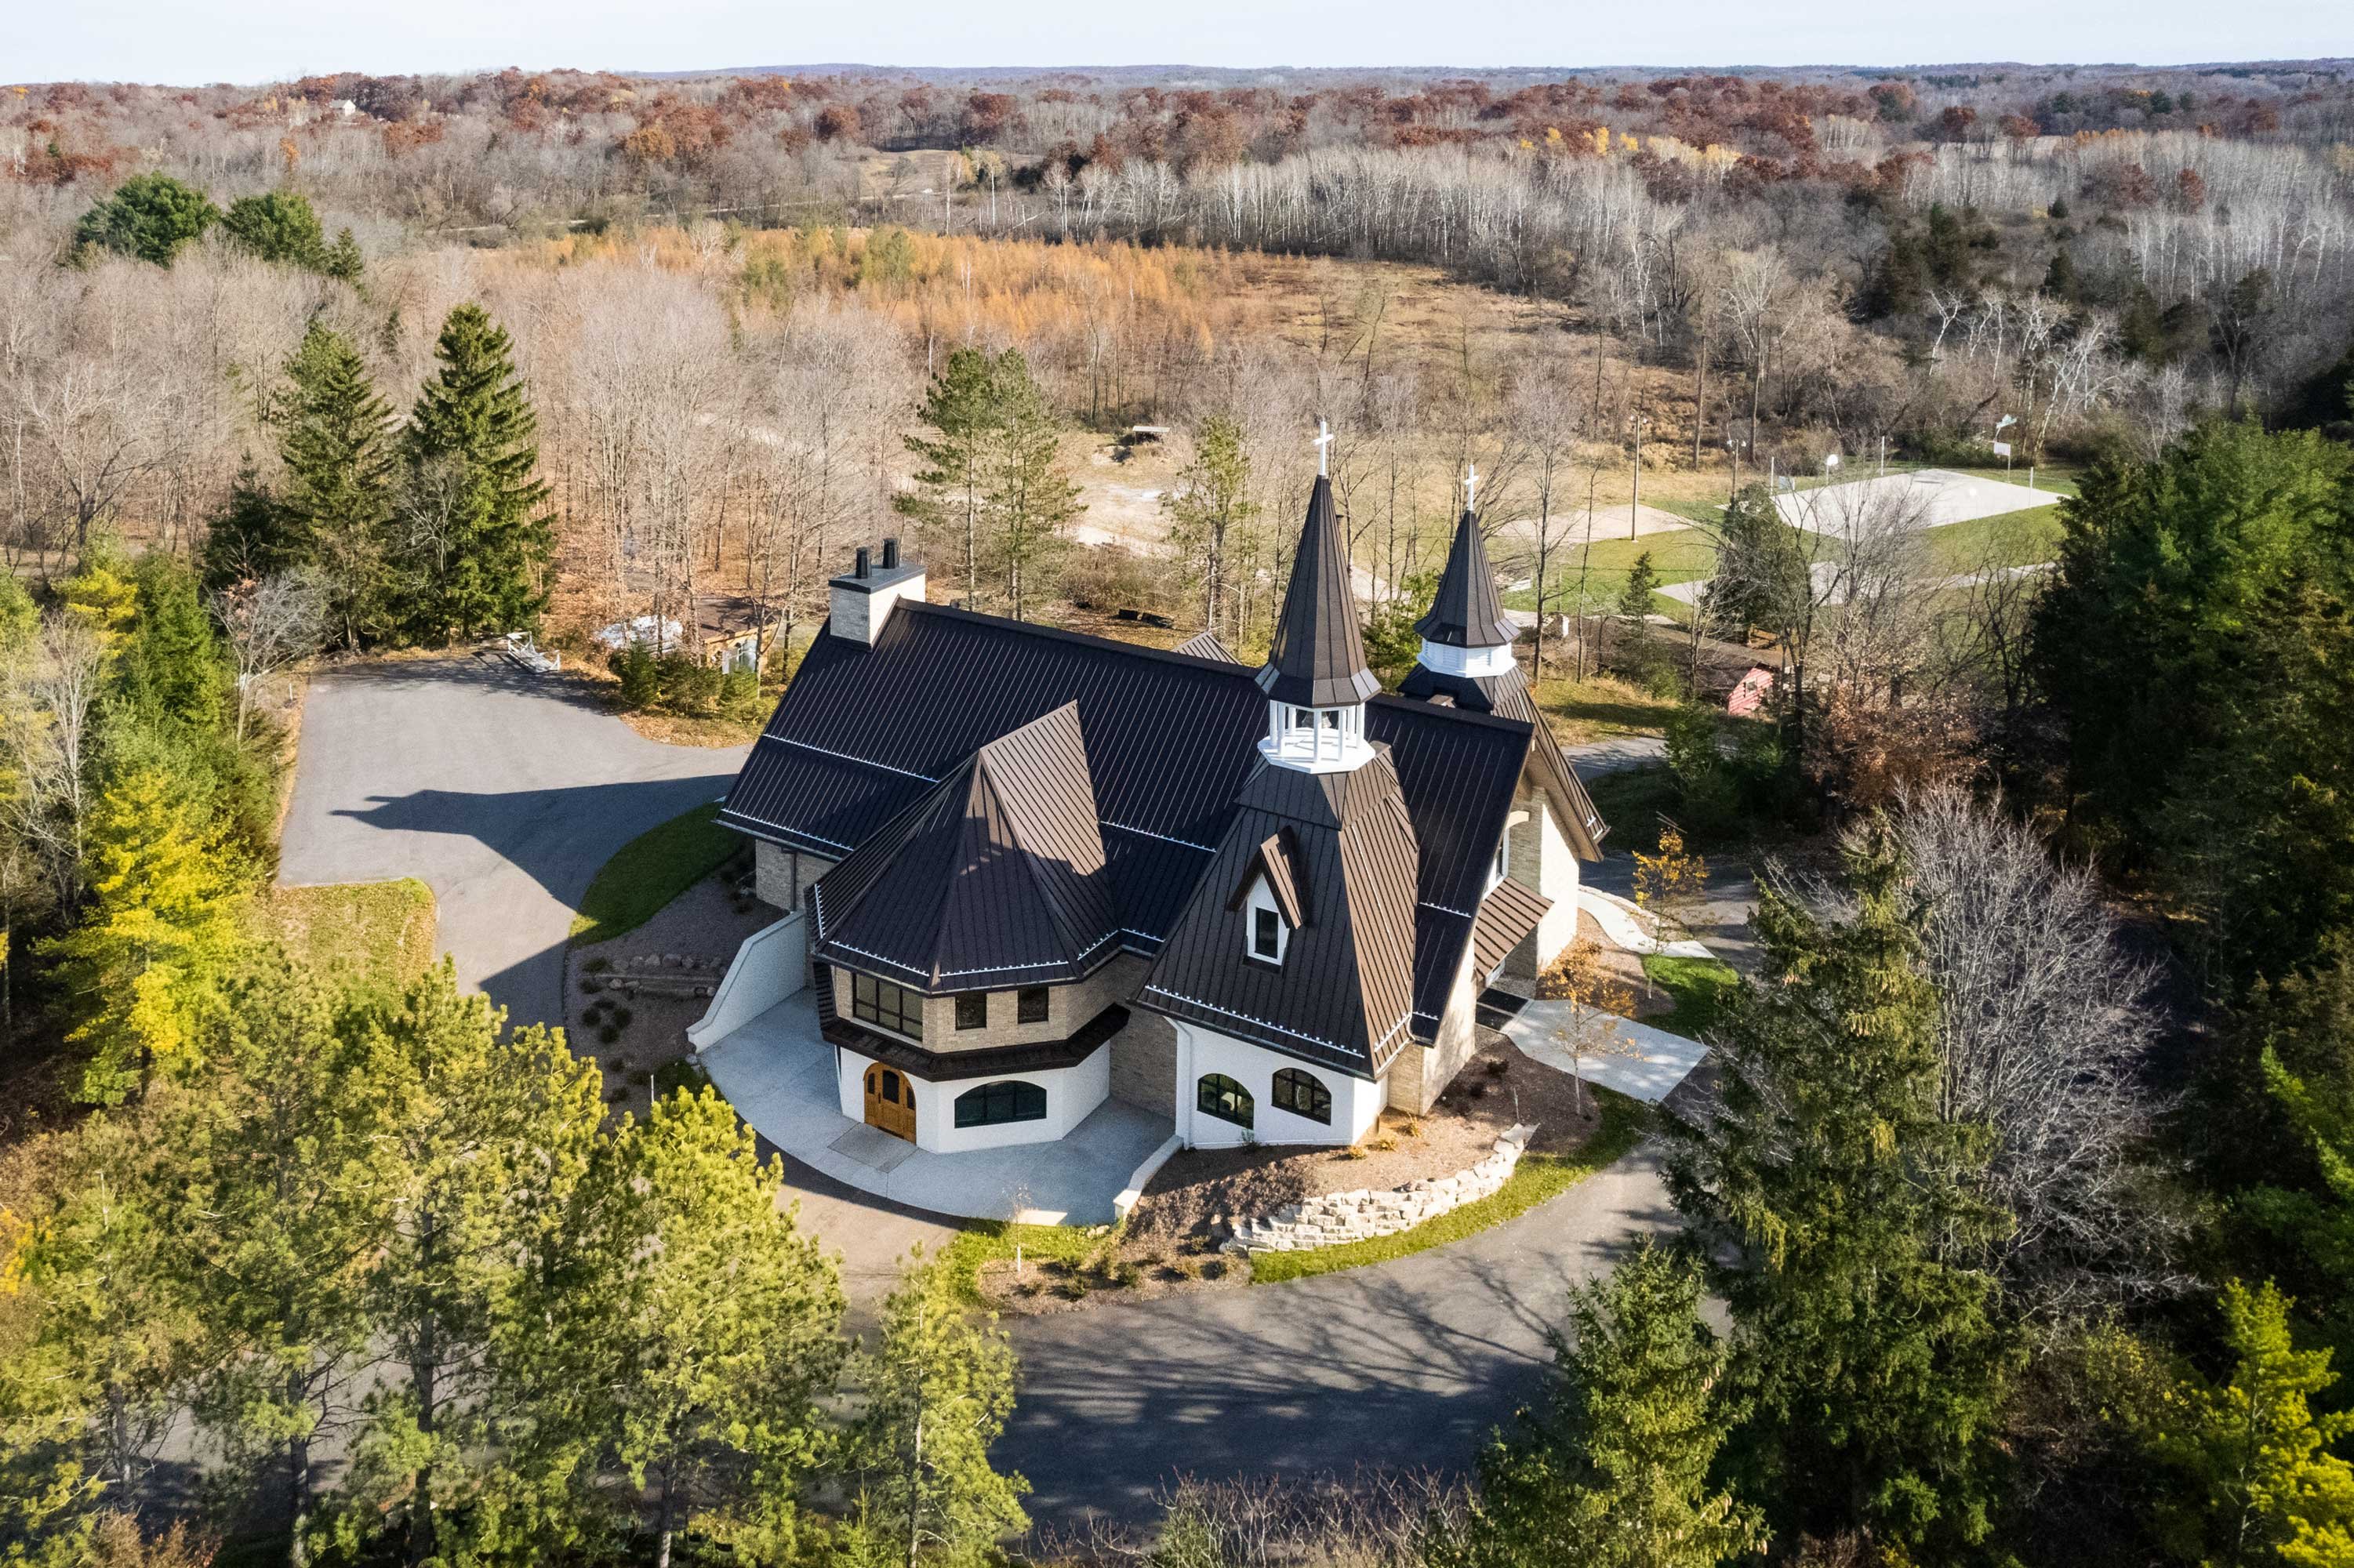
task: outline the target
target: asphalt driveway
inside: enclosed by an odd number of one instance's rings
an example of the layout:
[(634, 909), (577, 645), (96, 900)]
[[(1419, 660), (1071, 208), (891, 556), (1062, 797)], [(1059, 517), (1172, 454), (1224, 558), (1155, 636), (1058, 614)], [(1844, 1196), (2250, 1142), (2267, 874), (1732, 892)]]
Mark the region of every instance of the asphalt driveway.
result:
[(461, 983), (483, 990), (519, 1023), (560, 1019), (564, 949), (574, 912), (596, 872), (624, 842), (724, 791), (741, 763), (744, 750), (673, 747), (648, 740), (606, 712), (583, 684), (527, 673), (495, 655), (459, 655), (426, 660), (362, 663), (321, 672), (306, 697), (296, 782), (281, 842), (280, 881), (292, 885), (418, 876), (438, 898), (440, 950), (453, 954)]
[(1011, 1332), (1022, 1363), (1016, 1412), (992, 1458), (1023, 1474), (1035, 1489), (1026, 1506), (1037, 1524), (1068, 1531), (1096, 1514), (1142, 1526), (1158, 1518), (1157, 1496), (1178, 1478), (1349, 1476), (1363, 1467), (1463, 1472), (1495, 1427), (1539, 1390), (1538, 1372), (1551, 1359), (1546, 1331), (1563, 1319), (1569, 1287), (1609, 1268), (1636, 1236), (1667, 1233), (1675, 1224), (1654, 1146), (1646, 1145), (1545, 1204), (1486, 1233), (1389, 1264), (1288, 1283), (1169, 1298), (1016, 1321)]

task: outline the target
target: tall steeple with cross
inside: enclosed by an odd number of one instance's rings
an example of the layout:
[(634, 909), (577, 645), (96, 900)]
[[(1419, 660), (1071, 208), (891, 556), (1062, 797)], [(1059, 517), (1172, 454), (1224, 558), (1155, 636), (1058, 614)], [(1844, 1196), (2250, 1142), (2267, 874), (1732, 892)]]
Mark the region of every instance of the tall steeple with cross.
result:
[(1463, 479), (1465, 503), (1432, 608), (1416, 627), (1423, 640), (1422, 666), (1443, 674), (1460, 675), (1498, 673), (1511, 662), (1510, 646), (1518, 632), (1504, 615), (1475, 510), (1479, 478), (1474, 463), (1467, 462)]
[(1381, 689), (1364, 656), (1344, 532), (1337, 522), (1326, 456), (1332, 439), (1329, 425), (1320, 420), (1315, 442), (1320, 461), (1268, 657), (1256, 679), (1269, 701), (1269, 731), (1261, 752), (1276, 764), (1320, 773), (1354, 768), (1373, 755), (1363, 737), (1363, 703)]

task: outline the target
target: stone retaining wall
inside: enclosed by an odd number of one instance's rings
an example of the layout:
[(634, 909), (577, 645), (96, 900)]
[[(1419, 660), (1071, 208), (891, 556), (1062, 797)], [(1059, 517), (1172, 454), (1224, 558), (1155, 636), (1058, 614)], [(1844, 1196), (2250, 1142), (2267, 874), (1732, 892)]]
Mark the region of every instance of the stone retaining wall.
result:
[(1493, 1195), (1510, 1179), (1535, 1128), (1522, 1124), (1499, 1136), (1490, 1153), (1473, 1166), (1448, 1177), (1420, 1180), (1387, 1192), (1368, 1190), (1321, 1195), (1279, 1209), (1272, 1214), (1235, 1222), (1232, 1236), (1220, 1249), (1228, 1253), (1310, 1250), (1402, 1232), (1470, 1202)]

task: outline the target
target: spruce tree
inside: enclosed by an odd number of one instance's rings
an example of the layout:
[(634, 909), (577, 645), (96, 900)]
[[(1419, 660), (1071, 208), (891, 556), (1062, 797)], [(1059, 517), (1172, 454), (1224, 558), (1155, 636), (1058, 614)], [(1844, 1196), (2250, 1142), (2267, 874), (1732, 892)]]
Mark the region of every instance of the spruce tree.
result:
[(356, 350), (341, 334), (314, 323), (287, 366), (289, 385), (273, 409), (288, 480), (274, 509), (281, 522), (258, 556), (280, 569), (307, 565), (319, 567), (329, 594), (329, 622), (346, 647), (355, 648), (384, 621), (386, 535), (392, 502), (393, 451), (389, 405), (378, 395)]
[(123, 698), (141, 712), (193, 732), (209, 732), (217, 726), (223, 715), (228, 676), (214, 623), (200, 599), (194, 573), (175, 556), (152, 553), (142, 559), (133, 573), (138, 599), (135, 620), (121, 649), (117, 674)]
[(1478, 1494), (1466, 1517), (1430, 1543), (1431, 1568), (1707, 1568), (1762, 1547), (1765, 1533), (1755, 1511), (1710, 1485), (1710, 1470), (1732, 1414), (1723, 1386), (1730, 1352), (1700, 1319), (1701, 1273), (1695, 1265), (1646, 1241), (1606, 1277), (1573, 1296), (1568, 1333), (1554, 1336), (1555, 1385), (1549, 1411), (1479, 1457)]
[(1873, 824), (1844, 849), (1853, 916), (1834, 923), (1767, 889), (1755, 920), (1767, 960), (1762, 983), (1732, 993), (1715, 1031), (1723, 1060), (1720, 1107), (1671, 1126), (1670, 1192), (1690, 1223), (1740, 1260), (1716, 1275), (1739, 1330), (1737, 1367), (1756, 1409), (1748, 1431), (1764, 1495), (1780, 1502), (1798, 1529), (1858, 1529), (1887, 1548), (1915, 1555), (1955, 1556), (1986, 1539), (1997, 1485), (1993, 1424), (2019, 1359), (2015, 1336), (2001, 1321), (1997, 1281), (1977, 1264), (2009, 1224), (1976, 1190), (1989, 1141), (1985, 1130), (1939, 1116), (1935, 995), (1921, 969), (1914, 913), (1904, 906), (1903, 868), (1883, 824)]
[(548, 488), (537, 479), (536, 418), (514, 365), (509, 337), (479, 305), (465, 302), (450, 312), (436, 344), (440, 371), (426, 386), (412, 409), (402, 440), (403, 471), (398, 532), (408, 603), (405, 619), (412, 634), (434, 640), (454, 633), (463, 637), (529, 627), (546, 605), (545, 573), (554, 553), (553, 527), (544, 512)]
[(251, 457), (246, 457), (234, 479), (228, 501), (209, 523), (200, 558), (201, 581), (207, 593), (217, 593), (267, 578), (304, 563), (289, 531), (289, 520), (260, 476)]

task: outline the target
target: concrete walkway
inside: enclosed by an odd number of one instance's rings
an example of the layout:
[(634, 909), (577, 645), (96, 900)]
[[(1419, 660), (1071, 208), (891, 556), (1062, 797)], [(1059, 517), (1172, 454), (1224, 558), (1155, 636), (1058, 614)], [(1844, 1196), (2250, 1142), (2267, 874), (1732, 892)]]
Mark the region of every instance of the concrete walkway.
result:
[(1523, 1053), (1544, 1065), (1648, 1104), (1659, 1104), (1696, 1068), (1708, 1052), (1705, 1044), (1635, 1020), (1606, 1016), (1590, 1020), (1584, 1034), (1585, 1051), (1575, 1056), (1568, 1047), (1568, 1017), (1565, 1004), (1532, 1000), (1505, 1023), (1501, 1031)]
[(313, 679), (305, 703), (296, 779), (281, 841), (280, 882), (294, 886), (417, 876), (433, 889), (438, 904), (438, 950), (454, 955), (461, 984), (482, 989), (519, 1023), (560, 1021), (564, 951), (574, 913), (598, 869), (630, 839), (725, 792), (745, 750), (668, 746), (644, 738), (605, 710), (593, 687), (574, 678), (529, 674), (499, 655), (461, 653), (428, 659), (363, 662), (325, 669)]
[(1137, 1170), (1170, 1137), (1174, 1123), (1118, 1100), (1107, 1100), (1063, 1140), (949, 1154), (929, 1151), (840, 1114), (832, 1048), (820, 1036), (814, 998), (803, 990), (699, 1053), (712, 1081), (752, 1128), (786, 1155), (845, 1185), (911, 1208), (949, 1215), (1041, 1224), (1106, 1224), (1115, 1217), (1114, 1202)]

